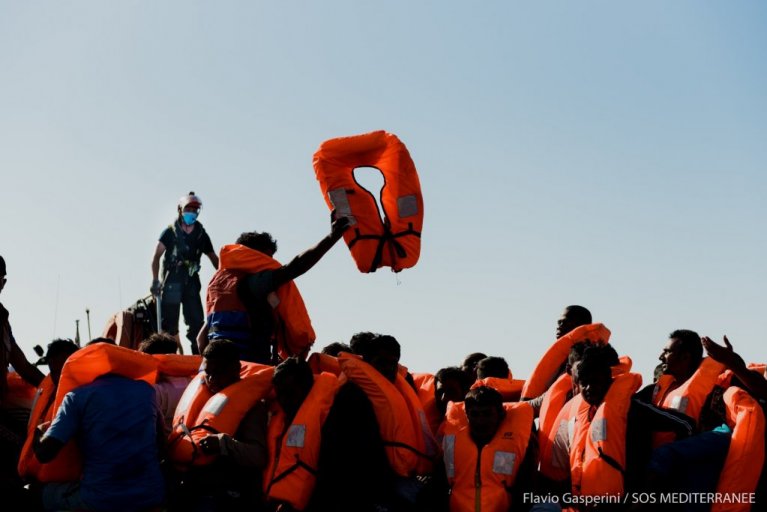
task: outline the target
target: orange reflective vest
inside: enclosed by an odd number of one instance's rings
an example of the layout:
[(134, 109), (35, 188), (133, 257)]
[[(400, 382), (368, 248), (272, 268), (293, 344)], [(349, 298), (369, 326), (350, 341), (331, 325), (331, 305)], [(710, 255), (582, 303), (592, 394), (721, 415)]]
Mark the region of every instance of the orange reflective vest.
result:
[(296, 510), (304, 510), (308, 504), (315, 486), (321, 439), (321, 430), (328, 414), (339, 386), (339, 382), (335, 374), (323, 373), (316, 376), (311, 390), (290, 425), (286, 425), (285, 413), (277, 406), (274, 414), (270, 420), (268, 431), (268, 445), (271, 458), (265, 473), (264, 484), (264, 493), (268, 501), (287, 502)]
[(432, 434), (421, 405), (415, 392), (399, 372), (393, 384), (370, 365), (354, 355), (343, 353), (338, 357), (344, 375), (364, 392), (372, 404), (390, 465), (393, 471), (401, 476), (410, 476), (429, 473), (439, 448)]
[[(754, 493), (757, 486), (765, 459), (765, 415), (759, 403), (744, 390), (733, 386), (724, 393), (724, 400), (726, 407), (726, 422), (733, 429), (730, 445), (718, 483), (717, 492), (722, 495), (729, 494)], [(711, 512), (746, 512), (752, 508), (748, 503), (717, 503), (711, 506)]]
[[(136, 380), (142, 380), (152, 385), (157, 381), (157, 361), (150, 355), (127, 348), (106, 343), (97, 343), (78, 350), (70, 355), (63, 366), (52, 409), (52, 418), (55, 416), (66, 394), (76, 388), (90, 383), (99, 377), (111, 373)], [(82, 468), (81, 455), (75, 441), (71, 440), (64, 446), (55, 459), (45, 464), (41, 464), (36, 478), (42, 482), (62, 482), (79, 480)]]
[[(337, 215), (350, 218), (351, 227), (344, 233), (344, 237), (359, 270), (364, 273), (373, 272), (381, 267), (388, 266), (395, 272), (412, 267), (417, 263), (420, 253), (420, 240), (423, 221), (423, 202), (416, 168), (405, 145), (393, 134), (381, 130), (361, 135), (331, 139), (323, 142), (315, 154), (313, 164), (323, 194), (330, 209), (336, 211)], [(385, 182), (380, 194), (380, 199), (383, 212), (379, 212), (374, 195), (359, 185), (354, 176), (354, 170), (360, 167), (373, 167), (382, 172)]]
[(199, 441), (210, 434), (224, 433), (234, 435), (242, 419), (257, 402), (265, 398), (272, 389), (271, 381), (274, 370), (271, 366), (250, 364), (242, 367), (241, 379), (213, 395), (205, 383), (205, 376), (202, 372), (192, 380), (179, 401), (173, 420), (173, 429), (168, 439), (168, 454), (170, 459), (178, 469), (183, 470), (192, 465), (197, 466), (209, 464), (215, 460), (216, 456), (204, 454), (199, 447)]
[(601, 323), (595, 323), (577, 327), (557, 340), (546, 352), (538, 363), (522, 389), (522, 399), (533, 399), (543, 394), (551, 383), (558, 377), (563, 366), (566, 362), (571, 348), (574, 344), (585, 341), (602, 344), (608, 343), (611, 334), (609, 329)]
[(450, 498), (450, 511), (455, 512), (475, 511), (480, 512), (505, 512), (511, 509), (511, 498), (510, 491), (515, 481), (527, 449), (533, 423), (533, 411), (529, 403), (504, 403), (506, 414), (496, 434), (488, 444), (479, 449), (471, 438), (467, 420), (464, 426), (459, 427), (455, 424), (447, 424), (445, 431), (445, 436), (442, 443), (445, 468), (451, 489)]
[[(670, 375), (661, 375), (654, 387), (652, 398), (653, 404), (663, 408), (676, 410), (690, 417), (697, 423), (700, 418), (700, 414), (708, 396), (717, 384), (721, 375), (725, 369), (724, 365), (709, 357), (705, 357), (693, 375), (686, 381), (674, 389), (670, 389), (676, 380)], [(653, 446), (657, 447), (668, 442), (672, 442), (675, 438), (674, 433), (656, 432), (653, 436)]]
[[(237, 284), (243, 276), (263, 271), (277, 269), (282, 266), (279, 262), (263, 253), (238, 244), (223, 246), (220, 252), (219, 268), (213, 276), (208, 286), (206, 301), (206, 310), (209, 332), (208, 339), (225, 338), (236, 342), (249, 340), (251, 336), (250, 320), (246, 309), (237, 292)], [(277, 319), (276, 337), (278, 354), (284, 359), (294, 355), (306, 358), (316, 337), (306, 308), (297, 286), (291, 281), (281, 286), (267, 298)]]
[(27, 428), (27, 434), (19, 459), (17, 470), (19, 474), (22, 478), (38, 478), (41, 465), (34, 455), (33, 446), (34, 433), (37, 426), (53, 419), (53, 401), (56, 389), (50, 375), (46, 375), (36, 393), (33, 403)]
[(588, 418), (591, 407), (580, 394), (572, 400), (575, 413), (575, 423), (570, 455), (570, 469), (573, 495), (602, 496), (621, 496), (624, 492), (624, 481), (623, 477), (626, 461), (626, 438), (627, 418), (633, 394), (640, 388), (642, 380), (641, 375), (633, 373), (625, 373), (614, 378), (605, 398), (597, 408), (592, 418)]
[(513, 379), (510, 373), (508, 378), (487, 377), (487, 378), (477, 380), (470, 388), (473, 389), (483, 386), (489, 387), (499, 392), (502, 396), (504, 402), (509, 402), (518, 401), (520, 398), (521, 392), (525, 382), (524, 380)]

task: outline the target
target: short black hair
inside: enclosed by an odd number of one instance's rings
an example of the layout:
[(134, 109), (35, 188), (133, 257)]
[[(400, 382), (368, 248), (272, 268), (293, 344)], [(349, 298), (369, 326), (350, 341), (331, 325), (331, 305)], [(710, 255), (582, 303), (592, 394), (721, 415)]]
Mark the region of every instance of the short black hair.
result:
[(274, 371), (272, 380), (273, 384), (278, 384), (291, 376), (295, 383), (301, 386), (301, 389), (308, 391), (312, 387), (314, 380), (313, 374), (310, 366), (306, 361), (296, 356), (293, 356), (286, 359), (276, 366)]
[(349, 344), (351, 351), (355, 354), (362, 356), (367, 352), (371, 343), (378, 335), (378, 334), (368, 331), (363, 331), (354, 334), (351, 338)]
[(87, 346), (93, 345), (99, 343), (104, 343), (114, 345), (116, 345), (116, 341), (114, 339), (106, 337), (98, 337), (89, 341), (86, 345)]
[(570, 349), (567, 360), (567, 364), (571, 369), (573, 365), (581, 360), (585, 351), (589, 347), (594, 345), (588, 341), (581, 341), (573, 344)]
[(592, 316), (589, 310), (583, 306), (577, 305), (570, 305), (564, 309), (569, 312), (568, 317), (572, 319), (576, 323), (580, 325), (586, 325), (592, 323)]
[(477, 362), (476, 368), (477, 370), (477, 378), (482, 379), (490, 377), (503, 378), (507, 378), (509, 375), (509, 366), (507, 362), (504, 358), (495, 356), (489, 356)]
[(477, 363), (481, 360), (487, 357), (487, 355), (479, 352), (475, 352), (468, 355), (464, 358), (462, 365), (471, 368), (476, 368)]
[(487, 386), (479, 386), (469, 391), (465, 396), (464, 405), (466, 411), (477, 406), (489, 406), (497, 408), (499, 412), (503, 412), (503, 396), (496, 390)]
[(6, 263), (3, 257), (1, 255), (0, 258), (0, 276), (5, 276), (6, 274)]
[(694, 363), (699, 363), (703, 357), (703, 349), (700, 336), (695, 331), (684, 329), (680, 329), (670, 332), (669, 339), (675, 339), (679, 340), (680, 344), (679, 348), (690, 355)]
[(78, 345), (72, 340), (59, 338), (52, 341), (47, 345), (47, 350), (45, 356), (46, 363), (53, 357), (61, 355), (66, 355), (67, 357), (79, 349)]
[(602, 373), (611, 373), (611, 367), (618, 363), (617, 354), (614, 348), (608, 345), (589, 345), (583, 352), (578, 368), (578, 374), (593, 373), (599, 374)]
[(274, 254), (277, 250), (277, 243), (272, 236), (272, 235), (266, 232), (257, 232), (244, 232), (238, 237), (235, 243), (266, 254)]
[(321, 352), (323, 354), (330, 355), (334, 357), (338, 356), (340, 352), (347, 352), (351, 353), (352, 351), (351, 347), (347, 344), (339, 342), (332, 342), (324, 347)]
[(447, 380), (454, 380), (458, 382), (464, 394), (469, 390), (472, 383), (466, 373), (461, 368), (453, 366), (454, 367), (446, 367), (438, 370), (434, 376), (434, 381), (443, 383)]
[(172, 335), (165, 333), (154, 333), (144, 340), (139, 344), (138, 351), (149, 354), (172, 354), (176, 353), (178, 346), (176, 340)]
[(237, 346), (233, 341), (225, 339), (214, 339), (205, 348), (202, 355), (205, 359), (218, 361), (224, 364), (232, 364), (236, 363), (239, 364), (239, 350)]
[(402, 349), (397, 338), (389, 334), (381, 334), (380, 336), (376, 336), (371, 345), (375, 350), (377, 352), (382, 350), (397, 355), (398, 360), (402, 354)]

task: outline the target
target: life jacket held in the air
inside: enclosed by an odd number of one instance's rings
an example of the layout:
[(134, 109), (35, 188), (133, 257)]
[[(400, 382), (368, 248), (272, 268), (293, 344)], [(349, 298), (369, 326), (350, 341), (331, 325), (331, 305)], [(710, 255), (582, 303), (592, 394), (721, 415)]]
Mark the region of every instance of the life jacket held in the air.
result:
[[(423, 218), (423, 200), (416, 168), (405, 145), (393, 134), (383, 131), (375, 131), (365, 134), (331, 139), (322, 143), (314, 155), (313, 165), (323, 194), (330, 209), (335, 211), (337, 216), (349, 217), (351, 226), (343, 235), (359, 270), (364, 273), (375, 272), (379, 267), (389, 266), (395, 273), (414, 266), (419, 259)], [(354, 170), (361, 167), (374, 167), (383, 174), (384, 182), (379, 198), (384, 212), (379, 212), (375, 197), (355, 180)]]

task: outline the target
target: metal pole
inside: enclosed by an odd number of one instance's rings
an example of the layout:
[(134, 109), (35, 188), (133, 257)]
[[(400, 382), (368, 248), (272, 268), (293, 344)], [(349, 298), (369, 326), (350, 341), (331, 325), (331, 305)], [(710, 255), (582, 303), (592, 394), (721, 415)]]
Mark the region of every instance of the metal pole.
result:
[(91, 330), (90, 315), (90, 311), (87, 307), (86, 310), (87, 321), (88, 331), (88, 335), (89, 341), (93, 339), (92, 337)]
[(76, 319), (76, 332), (75, 341), (78, 347), (82, 345), (81, 344), (79, 329), (79, 319)]
[(161, 298), (161, 292), (154, 295), (156, 309), (157, 325), (156, 324), (157, 329), (157, 333), (162, 333), (162, 321)]

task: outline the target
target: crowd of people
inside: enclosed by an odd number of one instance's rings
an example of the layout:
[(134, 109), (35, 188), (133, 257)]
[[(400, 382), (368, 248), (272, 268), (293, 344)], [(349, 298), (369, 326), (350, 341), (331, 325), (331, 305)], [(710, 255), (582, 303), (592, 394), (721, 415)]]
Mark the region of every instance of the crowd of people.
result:
[[(403, 347), (392, 335), (362, 331), (313, 352), (314, 331), (294, 280), (312, 268), (349, 229), (349, 219), (333, 217), (329, 235), (284, 266), (272, 258), (278, 246), (269, 233), (247, 232), (215, 255), (209, 237), (196, 222), (202, 202), (192, 193), (179, 203), (177, 221), (163, 233), (152, 262), (152, 292), (162, 298), (162, 329), (133, 348), (99, 337), (82, 348), (70, 340), (53, 340), (39, 364), (31, 364), (14, 339), (7, 310), (0, 305), (2, 331), (0, 395), (0, 495), (19, 510), (139, 512), (289, 511), (342, 512), (629, 510), (764, 510), (764, 447), (767, 386), (764, 366), (746, 364), (725, 336), (722, 344), (688, 329), (673, 330), (661, 352), (653, 383), (644, 383), (627, 355), (620, 355), (610, 343), (610, 330), (581, 305), (567, 306), (557, 323), (556, 336), (529, 377), (517, 379), (502, 354), (470, 353), (456, 365), (415, 374), (402, 364)], [(205, 313), (186, 313), (201, 306), (198, 272), (200, 256), (207, 255), (217, 270), (206, 289)], [(184, 355), (175, 326), (182, 303), (192, 352)], [(0, 257), (0, 292), (6, 283), (6, 262)], [(167, 258), (162, 280), (157, 264), (164, 253)]]

